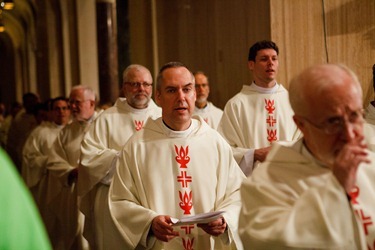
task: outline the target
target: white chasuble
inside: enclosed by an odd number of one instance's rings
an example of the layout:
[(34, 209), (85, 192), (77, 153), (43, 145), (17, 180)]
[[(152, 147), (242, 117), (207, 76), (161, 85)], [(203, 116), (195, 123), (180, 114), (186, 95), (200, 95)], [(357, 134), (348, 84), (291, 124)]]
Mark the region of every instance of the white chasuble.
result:
[[(238, 237), (237, 230), (239, 209), (241, 205), (240, 199), (239, 188), (244, 176), (233, 157), (230, 147), (220, 135), (206, 124), (202, 118), (196, 117), (187, 131), (171, 131), (163, 123), (161, 118), (154, 120), (149, 119), (145, 127), (141, 132), (130, 138), (120, 156), (118, 167), (111, 186), (109, 197), (112, 217), (116, 224), (119, 231), (127, 243), (129, 248), (174, 249), (241, 249), (241, 244)], [(152, 219), (158, 215), (167, 215), (176, 218), (213, 211), (226, 211), (223, 215), (228, 225), (228, 230), (217, 238), (209, 235), (194, 224), (177, 226), (174, 229), (179, 231), (180, 235), (167, 243), (158, 240), (149, 232)]]
[(287, 90), (281, 85), (277, 84), (270, 90), (259, 87), (253, 83), (250, 86), (244, 85), (240, 93), (239, 93), (227, 102), (218, 130), (232, 147), (236, 161), (240, 163), (244, 155), (251, 149), (256, 149), (270, 146), (273, 142), (280, 141), (292, 141), (299, 138), (300, 133), (292, 118), (294, 114), (290, 106)]
[(111, 229), (113, 223), (109, 220), (108, 195), (109, 186), (111, 182), (118, 158), (119, 152), (130, 137), (135, 133), (141, 130), (149, 117), (157, 118), (161, 116), (161, 110), (151, 99), (147, 108), (143, 109), (137, 109), (133, 108), (127, 103), (125, 98), (119, 98), (114, 105), (103, 112), (95, 121), (85, 136), (81, 146), (81, 164), (79, 167), (79, 172), (77, 185), (78, 189), (78, 195), (82, 198), (80, 206), (80, 210), (85, 214), (85, 222), (84, 235), (95, 249), (112, 249), (117, 244), (121, 244), (116, 241), (116, 236)]
[(324, 166), (317, 162), (304, 146), (301, 139), (289, 145), (275, 144), (269, 154), (267, 161), (263, 162), (243, 184), (241, 190), (243, 206), (240, 214), (239, 231), (244, 247), (251, 247), (251, 249), (332, 249), (349, 250), (358, 249), (362, 250), (375, 249), (375, 208), (374, 204), (375, 182), (375, 155), (369, 151), (370, 164), (362, 164), (358, 167), (356, 186), (349, 195), (350, 201), (345, 191), (329, 168)]
[[(60, 132), (54, 143), (47, 162), (48, 176), (48, 187), (47, 202), (48, 206), (58, 217), (61, 227), (60, 240), (57, 244), (59, 249), (81, 248), (81, 244), (85, 243), (82, 236), (84, 217), (78, 210), (78, 202), (76, 184), (75, 182), (70, 185), (68, 183), (68, 177), (70, 172), (78, 167), (80, 158), (80, 148), (83, 137), (88, 130), (93, 121), (98, 115), (99, 115), (96, 111), (89, 121), (82, 122), (74, 121), (70, 124), (66, 125)], [(78, 246), (72, 245), (78, 242)]]
[(32, 131), (25, 144), (23, 150), (23, 158), (22, 175), (34, 198), (39, 210), (52, 243), (55, 242), (56, 235), (59, 227), (55, 214), (51, 212), (47, 205), (48, 182), (47, 169), (47, 164), (48, 156), (51, 150), (52, 146), (63, 126), (59, 126), (54, 123), (47, 122), (49, 123), (43, 123)]
[(217, 129), (218, 126), (222, 116), (223, 112), (222, 110), (215, 106), (210, 102), (207, 102), (207, 103), (206, 107), (202, 108), (198, 108), (197, 105), (194, 110), (194, 115), (198, 115), (202, 117), (203, 119), (211, 128), (216, 129)]

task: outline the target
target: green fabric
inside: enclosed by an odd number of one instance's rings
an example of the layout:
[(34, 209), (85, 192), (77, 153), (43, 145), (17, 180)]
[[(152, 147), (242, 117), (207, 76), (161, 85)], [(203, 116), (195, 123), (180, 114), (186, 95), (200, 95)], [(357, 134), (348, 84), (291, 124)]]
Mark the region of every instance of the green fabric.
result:
[(37, 250), (52, 249), (45, 229), (33, 200), (28, 190), (16, 170), (14, 165), (4, 150), (0, 148), (0, 250)]

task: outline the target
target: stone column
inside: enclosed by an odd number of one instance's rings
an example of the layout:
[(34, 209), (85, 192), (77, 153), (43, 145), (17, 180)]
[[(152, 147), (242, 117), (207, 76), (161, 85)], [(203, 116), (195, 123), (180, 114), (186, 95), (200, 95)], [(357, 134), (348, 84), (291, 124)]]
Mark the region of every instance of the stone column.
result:
[(99, 69), (99, 81), (100, 101), (101, 103), (114, 102), (119, 95), (119, 88), (120, 86), (118, 80), (118, 58), (117, 35), (116, 6), (116, 0), (97, 0), (96, 4), (97, 24), (98, 59)]

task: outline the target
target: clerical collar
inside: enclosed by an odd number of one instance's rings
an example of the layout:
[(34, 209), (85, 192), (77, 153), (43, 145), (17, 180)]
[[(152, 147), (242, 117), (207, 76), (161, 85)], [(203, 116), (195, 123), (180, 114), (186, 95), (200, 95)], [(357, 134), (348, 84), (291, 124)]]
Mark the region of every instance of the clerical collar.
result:
[(267, 94), (271, 94), (276, 93), (280, 86), (276, 81), (275, 87), (274, 85), (272, 88), (267, 88), (261, 87), (255, 84), (255, 82), (253, 82), (250, 86), (251, 88), (260, 93)]
[(199, 122), (195, 119), (191, 119), (191, 123), (188, 129), (187, 129), (183, 131), (176, 131), (167, 126), (164, 121), (162, 121), (162, 125), (164, 133), (168, 136), (174, 138), (182, 138), (187, 137), (199, 126)]

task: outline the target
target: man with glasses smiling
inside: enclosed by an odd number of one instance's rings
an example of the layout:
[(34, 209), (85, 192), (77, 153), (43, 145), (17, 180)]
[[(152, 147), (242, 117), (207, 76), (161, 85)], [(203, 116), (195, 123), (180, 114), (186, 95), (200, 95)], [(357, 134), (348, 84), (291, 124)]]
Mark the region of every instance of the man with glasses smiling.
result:
[[(157, 118), (161, 116), (161, 110), (154, 102), (151, 98), (152, 94), (152, 87), (153, 80), (150, 72), (145, 66), (134, 64), (127, 67), (123, 73), (122, 97), (118, 98), (114, 106), (107, 109), (101, 115), (95, 122), (85, 137), (81, 147), (82, 154), (81, 159), (80, 173), (78, 177), (78, 195), (82, 197), (82, 204), (80, 208), (85, 215), (85, 230), (84, 234), (93, 249), (114, 249), (123, 244), (115, 239), (121, 238), (116, 236), (113, 223), (109, 218), (108, 197), (108, 191), (116, 165), (119, 153), (122, 148), (129, 138), (135, 133), (141, 131), (146, 121), (150, 117)], [(108, 217), (103, 215), (108, 213)]]
[(83, 85), (77, 85), (72, 88), (69, 98), (70, 108), (73, 117), (73, 121), (62, 129), (54, 143), (49, 154), (47, 164), (48, 173), (50, 177), (48, 185), (47, 204), (50, 209), (58, 216), (59, 224), (59, 231), (54, 232), (57, 237), (56, 243), (53, 248), (64, 249), (86, 249), (87, 243), (82, 234), (84, 216), (80, 213), (78, 208), (77, 189), (76, 183), (80, 158), (80, 148), (84, 135), (88, 130), (94, 120), (99, 114), (95, 109), (96, 98), (95, 93), (89, 86)]
[(251, 177), (244, 182), (241, 191), (243, 206), (241, 210), (239, 231), (244, 245), (257, 249), (374, 249), (375, 243), (375, 155), (367, 149), (363, 134), (362, 91), (360, 83), (354, 73), (343, 65), (327, 64), (310, 67), (292, 80), (289, 90), (291, 105), (295, 113), (293, 119), (303, 134), (303, 138), (293, 143), (276, 143), (272, 148), (266, 161), (255, 169)]

